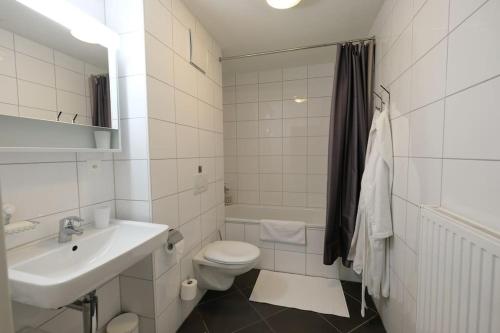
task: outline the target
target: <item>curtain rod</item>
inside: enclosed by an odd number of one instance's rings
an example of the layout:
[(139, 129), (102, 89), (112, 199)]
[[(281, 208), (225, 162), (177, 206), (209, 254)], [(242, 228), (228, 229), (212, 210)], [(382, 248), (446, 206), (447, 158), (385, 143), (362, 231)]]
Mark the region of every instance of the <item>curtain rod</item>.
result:
[(339, 44), (352, 43), (361, 42), (371, 40), (375, 40), (374, 36), (368, 38), (356, 39), (326, 43), (306, 46), (291, 48), (276, 50), (245, 54), (232, 56), (222, 57), (218, 58), (220, 62), (227, 60), (231, 60), (259, 56), (274, 54), (283, 53), (302, 50), (312, 49), (324, 47), (334, 46)]

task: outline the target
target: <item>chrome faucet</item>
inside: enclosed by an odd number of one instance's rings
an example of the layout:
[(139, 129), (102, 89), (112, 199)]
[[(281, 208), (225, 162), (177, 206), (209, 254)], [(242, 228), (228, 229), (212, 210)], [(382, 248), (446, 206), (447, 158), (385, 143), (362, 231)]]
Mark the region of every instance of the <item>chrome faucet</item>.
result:
[(78, 226), (74, 224), (79, 224), (84, 221), (81, 217), (73, 216), (64, 218), (59, 221), (59, 227), (58, 242), (63, 243), (68, 242), (72, 240), (72, 235), (75, 234), (79, 235), (83, 234), (83, 230)]

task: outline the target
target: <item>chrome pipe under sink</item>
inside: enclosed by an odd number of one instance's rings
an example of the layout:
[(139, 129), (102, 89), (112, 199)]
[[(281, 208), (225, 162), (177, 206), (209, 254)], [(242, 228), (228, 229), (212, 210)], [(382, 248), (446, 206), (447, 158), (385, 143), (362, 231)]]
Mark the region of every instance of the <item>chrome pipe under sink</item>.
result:
[(83, 297), (79, 300), (65, 307), (82, 312), (83, 324), (83, 333), (96, 333), (98, 325), (98, 298), (94, 290)]

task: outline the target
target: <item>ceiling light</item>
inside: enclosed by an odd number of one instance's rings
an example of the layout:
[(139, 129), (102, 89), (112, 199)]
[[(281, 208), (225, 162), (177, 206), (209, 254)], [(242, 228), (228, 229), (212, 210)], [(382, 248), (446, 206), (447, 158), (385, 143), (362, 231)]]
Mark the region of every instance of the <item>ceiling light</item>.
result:
[(291, 8), (297, 5), (301, 0), (267, 0), (268, 5), (274, 8), (279, 9), (286, 9)]
[(295, 97), (294, 100), (296, 103), (303, 103), (307, 101), (307, 99), (305, 98)]

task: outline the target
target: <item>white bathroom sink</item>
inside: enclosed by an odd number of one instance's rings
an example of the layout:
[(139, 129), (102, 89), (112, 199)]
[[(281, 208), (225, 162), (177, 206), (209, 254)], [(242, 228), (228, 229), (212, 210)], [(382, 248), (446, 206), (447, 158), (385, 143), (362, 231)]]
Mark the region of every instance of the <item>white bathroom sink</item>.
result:
[(96, 229), (92, 226), (87, 226), (81, 236), (73, 235), (73, 240), (63, 244), (58, 243), (57, 237), (38, 241), (8, 252), (8, 263), (9, 283), (13, 300), (22, 303), (44, 308), (54, 309), (71, 304), (80, 297), (92, 291), (142, 259), (166, 242), (168, 235), (168, 226), (157, 224), (129, 221), (113, 220), (107, 229)]

